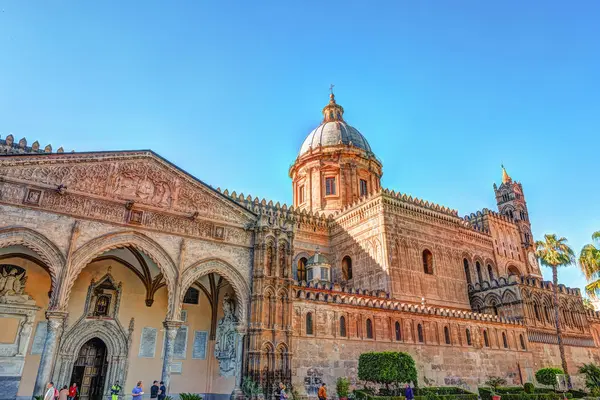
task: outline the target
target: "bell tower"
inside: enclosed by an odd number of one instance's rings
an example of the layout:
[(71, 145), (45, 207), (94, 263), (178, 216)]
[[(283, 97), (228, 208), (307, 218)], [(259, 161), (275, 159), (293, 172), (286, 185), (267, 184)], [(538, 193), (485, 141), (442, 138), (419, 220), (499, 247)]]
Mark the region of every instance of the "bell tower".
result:
[(494, 188), (499, 213), (506, 216), (517, 224), (521, 233), (521, 240), (523, 247), (528, 248), (533, 245), (533, 241), (531, 233), (531, 227), (526, 203), (521, 183), (512, 180), (502, 164), (502, 183), (499, 188), (495, 183)]

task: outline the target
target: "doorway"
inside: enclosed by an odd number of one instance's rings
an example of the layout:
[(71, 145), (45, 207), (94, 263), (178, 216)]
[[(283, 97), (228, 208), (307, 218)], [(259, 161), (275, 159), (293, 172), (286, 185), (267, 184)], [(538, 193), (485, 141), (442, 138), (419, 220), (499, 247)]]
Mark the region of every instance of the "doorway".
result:
[(77, 383), (80, 391), (79, 400), (101, 400), (103, 396), (105, 380), (107, 368), (106, 346), (104, 342), (97, 338), (93, 338), (84, 344), (81, 348), (73, 368), (70, 384)]

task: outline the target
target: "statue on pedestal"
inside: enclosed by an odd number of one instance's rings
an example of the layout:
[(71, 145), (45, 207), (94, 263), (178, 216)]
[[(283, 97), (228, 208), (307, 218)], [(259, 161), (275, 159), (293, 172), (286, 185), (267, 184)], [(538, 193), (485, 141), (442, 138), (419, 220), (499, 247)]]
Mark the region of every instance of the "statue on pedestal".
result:
[(236, 341), (238, 320), (235, 314), (235, 306), (234, 301), (227, 293), (223, 300), (223, 305), (224, 317), (219, 321), (216, 332), (216, 340), (214, 353), (215, 357), (219, 361), (220, 375), (226, 377), (234, 376), (235, 372), (236, 358)]

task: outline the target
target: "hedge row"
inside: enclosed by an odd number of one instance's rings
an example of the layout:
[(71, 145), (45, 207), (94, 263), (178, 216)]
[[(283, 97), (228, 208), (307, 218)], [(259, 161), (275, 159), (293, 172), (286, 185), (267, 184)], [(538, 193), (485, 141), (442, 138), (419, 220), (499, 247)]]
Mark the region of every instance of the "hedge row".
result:
[[(435, 388), (428, 388), (429, 393), (434, 394), (436, 400), (477, 400), (477, 395), (473, 393), (467, 392), (461, 389), (464, 393), (456, 394), (436, 394)], [(406, 400), (405, 396), (381, 396), (373, 395), (361, 390), (354, 391), (356, 400)], [(424, 394), (414, 395), (414, 400), (430, 400), (431, 397)], [(419, 389), (419, 390), (422, 394), (424, 392)]]
[[(551, 392), (545, 393), (538, 393), (528, 394), (524, 392), (522, 388), (498, 388), (497, 394), (501, 396), (501, 400), (559, 400), (563, 399), (563, 395), (558, 393)], [(482, 400), (491, 400), (492, 396), (492, 392), (490, 388), (483, 388), (479, 387), (479, 393)], [(573, 393), (566, 393), (566, 398), (573, 398)]]

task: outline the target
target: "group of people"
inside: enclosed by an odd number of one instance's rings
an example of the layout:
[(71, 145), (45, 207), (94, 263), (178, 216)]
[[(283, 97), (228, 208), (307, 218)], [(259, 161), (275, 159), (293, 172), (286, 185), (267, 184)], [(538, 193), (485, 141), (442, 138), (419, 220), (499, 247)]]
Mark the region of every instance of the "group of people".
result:
[(47, 388), (46, 392), (44, 396), (44, 400), (75, 400), (79, 393), (79, 391), (76, 383), (73, 383), (70, 388), (65, 385), (59, 390), (55, 387), (53, 382), (49, 382), (46, 388)]
[[(76, 400), (79, 394), (79, 390), (76, 383), (73, 383), (69, 389), (66, 385), (59, 391), (54, 385), (54, 381), (47, 384), (47, 389), (44, 396), (44, 400)], [(150, 399), (164, 400), (166, 397), (166, 387), (163, 381), (158, 382), (159, 381), (154, 380), (150, 392)], [(138, 381), (137, 385), (132, 389), (132, 400), (140, 400), (144, 394), (142, 381)], [(111, 386), (110, 391), (112, 400), (119, 400), (119, 396), (121, 393), (122, 388), (118, 380)]]
[[(164, 400), (166, 397), (166, 391), (167, 393), (166, 387), (163, 381), (160, 381), (160, 386), (158, 381), (154, 380), (150, 390), (150, 399)], [(143, 387), (143, 382), (139, 380), (136, 386), (132, 391), (133, 400), (141, 400), (141, 398), (144, 394)], [(114, 400), (118, 400), (116, 399), (112, 398)]]

